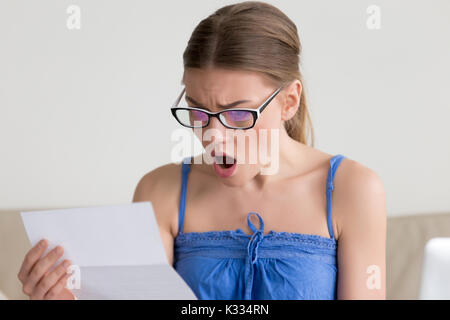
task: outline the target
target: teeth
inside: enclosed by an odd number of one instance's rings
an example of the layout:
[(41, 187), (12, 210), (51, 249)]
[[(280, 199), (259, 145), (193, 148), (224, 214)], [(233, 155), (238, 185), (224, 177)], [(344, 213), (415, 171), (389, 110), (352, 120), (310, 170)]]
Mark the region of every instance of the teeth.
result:
[(227, 156), (215, 156), (215, 159), (217, 164), (221, 164), (226, 165), (226, 164), (231, 165), (235, 163), (235, 162), (234, 158)]

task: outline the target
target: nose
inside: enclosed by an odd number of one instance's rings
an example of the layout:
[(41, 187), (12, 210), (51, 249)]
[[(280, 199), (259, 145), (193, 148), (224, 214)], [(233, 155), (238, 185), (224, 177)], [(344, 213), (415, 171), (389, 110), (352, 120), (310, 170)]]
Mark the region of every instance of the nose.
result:
[(220, 131), (225, 137), (225, 131), (226, 127), (220, 122), (218, 118), (214, 117), (211, 117), (210, 121), (207, 127), (208, 128), (214, 129)]
[(216, 118), (212, 116), (208, 125), (205, 129), (207, 130), (211, 129), (211, 132), (210, 132), (206, 135), (209, 136), (212, 142), (216, 145), (224, 143), (227, 138), (226, 132), (227, 128)]

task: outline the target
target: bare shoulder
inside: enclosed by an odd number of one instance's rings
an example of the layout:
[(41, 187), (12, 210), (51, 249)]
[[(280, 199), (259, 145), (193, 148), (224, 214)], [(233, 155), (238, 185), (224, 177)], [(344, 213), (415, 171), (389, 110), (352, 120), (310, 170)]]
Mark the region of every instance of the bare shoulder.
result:
[(339, 192), (341, 197), (348, 199), (351, 199), (365, 197), (369, 195), (379, 195), (384, 194), (384, 187), (381, 179), (377, 173), (372, 169), (352, 159), (345, 157), (341, 162), (335, 174), (334, 181), (335, 188), (333, 191)]
[(333, 217), (336, 221), (336, 228), (339, 235), (343, 233), (345, 229), (361, 226), (365, 224), (379, 225), (382, 226), (386, 218), (385, 197), (385, 193), (384, 186), (380, 177), (374, 170), (356, 161), (346, 157), (341, 162), (335, 174), (333, 182)]
[(160, 226), (168, 230), (173, 234), (173, 228), (177, 218), (179, 196), (179, 192), (181, 185), (181, 163), (179, 164), (170, 163), (156, 168), (144, 175), (138, 182), (133, 195), (133, 202), (137, 202), (148, 201), (152, 202), (156, 217)]
[(170, 163), (156, 168), (149, 172), (144, 175), (139, 181), (136, 187), (134, 195), (133, 202), (140, 201), (150, 201), (150, 199), (154, 199), (160, 193), (164, 193), (168, 190), (174, 187), (174, 184), (179, 184), (179, 182), (181, 171), (181, 164)]

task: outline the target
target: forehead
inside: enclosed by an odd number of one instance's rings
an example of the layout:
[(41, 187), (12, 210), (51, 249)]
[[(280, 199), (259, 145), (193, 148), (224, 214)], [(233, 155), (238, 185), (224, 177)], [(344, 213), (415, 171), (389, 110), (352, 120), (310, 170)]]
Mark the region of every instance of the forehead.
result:
[(183, 83), (186, 87), (186, 93), (191, 96), (200, 98), (213, 99), (230, 99), (251, 98), (254, 92), (256, 93), (261, 92), (270, 87), (270, 83), (263, 74), (256, 72), (215, 68), (204, 69), (194, 68), (187, 68), (184, 73)]

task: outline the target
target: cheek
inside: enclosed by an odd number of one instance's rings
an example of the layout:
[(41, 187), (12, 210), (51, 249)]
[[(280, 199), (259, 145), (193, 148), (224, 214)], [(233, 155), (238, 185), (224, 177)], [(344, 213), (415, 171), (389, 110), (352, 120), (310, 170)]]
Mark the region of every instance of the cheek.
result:
[[(279, 136), (279, 132), (283, 124), (279, 110), (274, 108), (276, 110), (270, 110), (273, 112), (268, 113), (263, 116), (261, 116), (259, 120), (255, 126), (257, 133), (257, 137), (258, 155), (260, 152), (267, 153), (272, 147), (272, 136), (275, 137)], [(278, 131), (278, 132), (271, 132), (274, 130)], [(258, 149), (263, 148), (263, 151)]]
[[(257, 132), (258, 141), (262, 138), (264, 138), (264, 136), (261, 132), (261, 131), (265, 131), (267, 136), (271, 136), (271, 130), (278, 130), (282, 127), (282, 123), (281, 114), (278, 108), (274, 108), (270, 110), (264, 110), (264, 111), (258, 120), (254, 128)], [(267, 111), (269, 111), (265, 114), (263, 114)]]
[(255, 127), (270, 129), (275, 128), (280, 128), (282, 123), (281, 114), (280, 108), (274, 104), (273, 108), (268, 108), (270, 107), (269, 105), (267, 110), (267, 107), (260, 116)]
[(199, 131), (201, 130), (193, 130), (195, 137), (197, 137), (197, 138), (202, 144), (204, 148), (207, 143), (205, 140), (204, 142), (202, 138), (203, 132), (203, 130)]
[(208, 149), (206, 148), (211, 148), (211, 147), (214, 143), (210, 135), (207, 134), (207, 130), (209, 129), (203, 129), (199, 130), (194, 130), (194, 134), (197, 139), (201, 142), (201, 144), (206, 151)]

